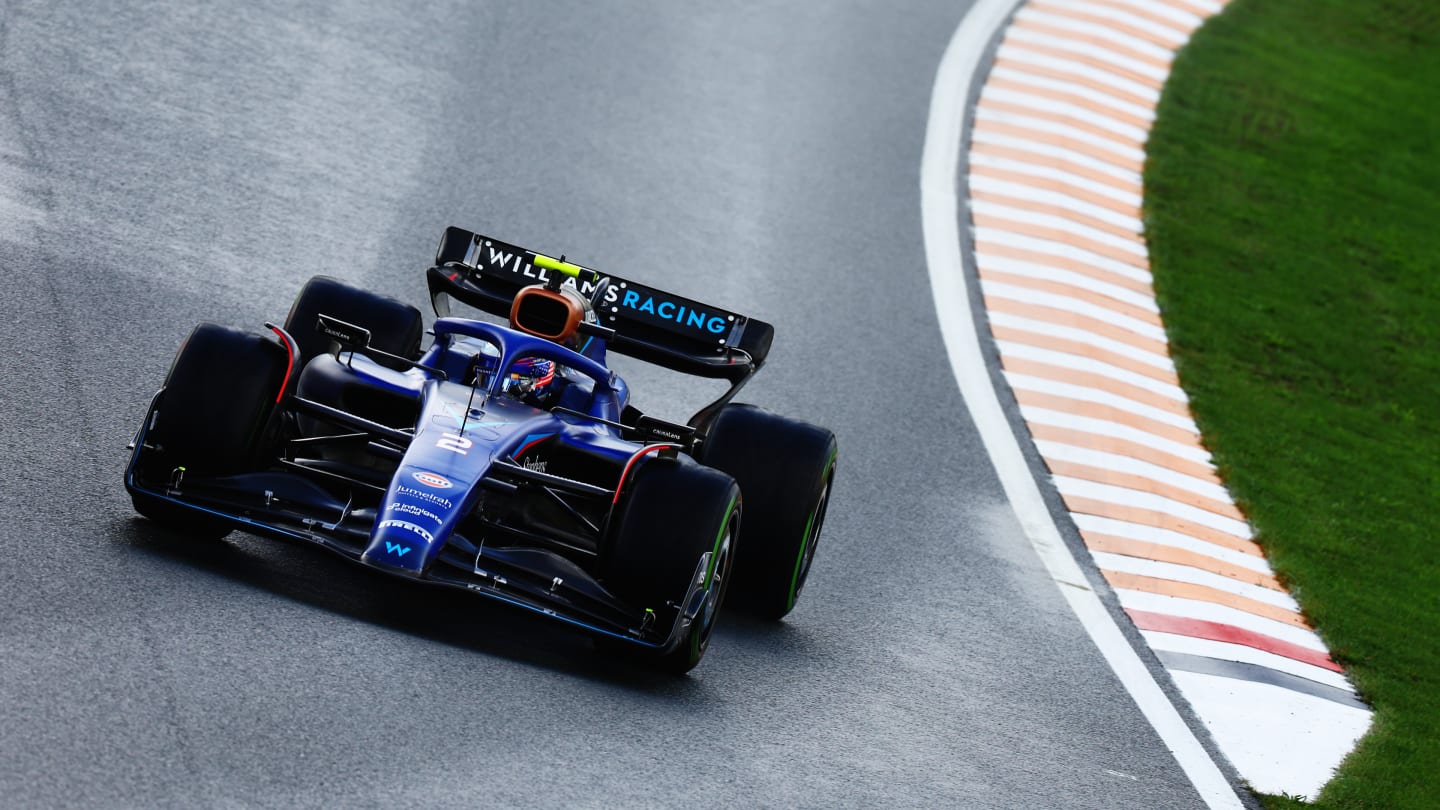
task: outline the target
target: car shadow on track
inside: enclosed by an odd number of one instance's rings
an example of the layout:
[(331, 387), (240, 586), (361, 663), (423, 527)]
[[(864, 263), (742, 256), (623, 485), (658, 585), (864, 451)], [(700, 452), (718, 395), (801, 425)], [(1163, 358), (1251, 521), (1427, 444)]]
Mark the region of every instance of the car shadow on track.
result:
[[(117, 526), (117, 534), (127, 540), (131, 548), (161, 563), (177, 565), (242, 584), (331, 614), (486, 655), (658, 696), (692, 700), (700, 686), (696, 678), (670, 675), (649, 669), (643, 660), (600, 649), (588, 634), (519, 609), (452, 588), (424, 585), (359, 566), (323, 549), (302, 544), (261, 538), (237, 531), (220, 540), (197, 540), (137, 517)], [(786, 639), (797, 631), (782, 624), (731, 614), (722, 617), (716, 638), (716, 645), (753, 644), (777, 650), (793, 649)], [(701, 662), (698, 674), (712, 661)]]

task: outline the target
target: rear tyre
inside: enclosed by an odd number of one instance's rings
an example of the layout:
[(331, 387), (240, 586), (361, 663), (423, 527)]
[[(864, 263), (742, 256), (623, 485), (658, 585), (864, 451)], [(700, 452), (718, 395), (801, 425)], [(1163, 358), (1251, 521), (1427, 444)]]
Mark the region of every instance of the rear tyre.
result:
[[(279, 439), (273, 426), (277, 395), (284, 383), (288, 360), (285, 349), (268, 337), (214, 324), (199, 324), (181, 346), (168, 374), (146, 442), (153, 447), (144, 463), (146, 477), (164, 485), (179, 472), (182, 480), (229, 475), (259, 469), (273, 456)], [(227, 520), (142, 493), (131, 493), (136, 511), (156, 522), (187, 533), (218, 537), (227, 534), (231, 526)]]
[(605, 569), (605, 582), (618, 596), (637, 607), (652, 609), (661, 614), (668, 603), (678, 605), (684, 600), (703, 555), (711, 554), (704, 576), (705, 601), (677, 646), (656, 659), (657, 668), (679, 674), (692, 670), (705, 654), (730, 582), (740, 521), (740, 490), (730, 476), (685, 460), (656, 458), (641, 465), (628, 484), (626, 496), (619, 511)]
[[(308, 281), (297, 296), (285, 321), (284, 328), (295, 340), (301, 351), (298, 368), (313, 357), (330, 351), (331, 339), (315, 330), (318, 315), (325, 314), (371, 331), (370, 345), (382, 351), (410, 359), (418, 359), (424, 327), (420, 311), (407, 303), (353, 286), (328, 276), (315, 276)], [(389, 367), (404, 370), (405, 365), (382, 357), (375, 357), (377, 361)]]
[(730, 404), (721, 409), (709, 423), (698, 460), (735, 478), (746, 500), (746, 518), (731, 596), (733, 606), (761, 617), (777, 621), (793, 609), (807, 581), (825, 519), (837, 455), (837, 443), (832, 431), (744, 404)]

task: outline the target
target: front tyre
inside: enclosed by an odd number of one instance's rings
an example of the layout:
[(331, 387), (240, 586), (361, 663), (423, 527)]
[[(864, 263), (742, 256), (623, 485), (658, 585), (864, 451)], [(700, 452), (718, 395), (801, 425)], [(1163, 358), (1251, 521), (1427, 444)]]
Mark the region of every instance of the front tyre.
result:
[[(274, 454), (278, 439), (273, 417), (288, 365), (286, 350), (266, 336), (203, 322), (186, 338), (170, 368), (145, 443), (149, 449), (137, 447), (136, 454), (145, 453), (136, 473), (153, 488), (162, 488), (172, 483), (248, 472), (263, 467)], [(231, 524), (225, 519), (145, 493), (132, 491), (133, 504), (139, 513), (165, 526), (194, 535), (219, 537), (229, 532)]]
[(699, 608), (678, 642), (654, 662), (659, 669), (679, 674), (692, 670), (706, 652), (732, 577), (740, 523), (740, 491), (730, 476), (682, 459), (653, 459), (642, 464), (627, 485), (604, 568), (606, 584), (619, 596), (636, 607), (661, 612), (664, 607), (682, 605), (704, 557), (709, 556), (699, 584), (703, 595)]
[(734, 476), (746, 500), (747, 517), (737, 560), (732, 599), (736, 606), (762, 618), (779, 620), (793, 609), (809, 576), (826, 515), (837, 458), (837, 442), (831, 430), (768, 412), (753, 405), (730, 404), (721, 409), (709, 422), (698, 458), (703, 464)]

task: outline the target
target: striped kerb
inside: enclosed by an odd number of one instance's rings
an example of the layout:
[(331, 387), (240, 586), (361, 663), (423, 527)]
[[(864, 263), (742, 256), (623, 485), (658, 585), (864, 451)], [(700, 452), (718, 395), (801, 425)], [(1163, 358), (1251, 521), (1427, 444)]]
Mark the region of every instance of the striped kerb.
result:
[[(1239, 682), (1356, 712), (1367, 710), (1271, 570), (1249, 527), (1215, 472), (1177, 378), (1154, 294), (1141, 214), (1144, 147), (1174, 53), (1221, 3), (1210, 0), (1032, 0), (1021, 7), (1006, 32), (975, 111), (967, 179), (977, 267), (992, 337), (1022, 416), (1080, 535), (1120, 603), (1243, 776), (1273, 792), (1311, 793), (1314, 779), (1279, 783), (1238, 744), (1227, 744), (1226, 717), (1237, 709), (1211, 683)], [(1296, 704), (1277, 699), (1276, 710), (1293, 711)]]

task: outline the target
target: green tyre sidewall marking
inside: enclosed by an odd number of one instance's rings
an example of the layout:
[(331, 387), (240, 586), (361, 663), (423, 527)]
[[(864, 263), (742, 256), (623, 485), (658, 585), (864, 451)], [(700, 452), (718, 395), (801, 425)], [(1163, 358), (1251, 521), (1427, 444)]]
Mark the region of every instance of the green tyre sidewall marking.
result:
[[(791, 581), (789, 586), (786, 607), (786, 611), (793, 609), (798, 597), (797, 588), (802, 565), (809, 547), (813, 545), (814, 539), (811, 535), (811, 528), (821, 505), (817, 503), (808, 518), (793, 568)], [(826, 487), (833, 473), (838, 454), (838, 450), (831, 454), (820, 479), (822, 490)]]
[[(706, 573), (705, 584), (708, 589), (713, 578), (721, 544), (731, 526), (731, 519), (739, 502), (739, 497), (732, 498), (723, 519), (712, 550), (710, 563)], [(699, 626), (691, 629), (690, 638), (690, 660), (694, 661), (701, 653), (701, 635), (706, 635)], [(711, 618), (712, 627), (715, 618)]]

